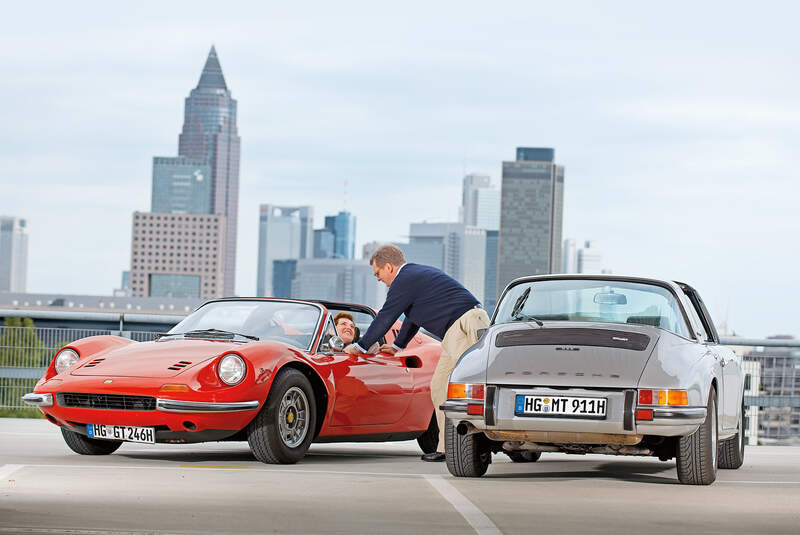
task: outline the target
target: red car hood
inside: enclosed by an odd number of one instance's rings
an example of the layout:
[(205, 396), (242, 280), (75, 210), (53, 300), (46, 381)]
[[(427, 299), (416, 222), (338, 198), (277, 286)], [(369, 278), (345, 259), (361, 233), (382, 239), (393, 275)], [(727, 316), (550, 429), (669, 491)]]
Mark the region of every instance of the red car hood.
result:
[(98, 353), (69, 373), (75, 376), (140, 377), (155, 377), (166, 378), (173, 377), (188, 369), (208, 361), (224, 352), (239, 348), (243, 344), (202, 340), (168, 340), (157, 342), (132, 343), (125, 346)]

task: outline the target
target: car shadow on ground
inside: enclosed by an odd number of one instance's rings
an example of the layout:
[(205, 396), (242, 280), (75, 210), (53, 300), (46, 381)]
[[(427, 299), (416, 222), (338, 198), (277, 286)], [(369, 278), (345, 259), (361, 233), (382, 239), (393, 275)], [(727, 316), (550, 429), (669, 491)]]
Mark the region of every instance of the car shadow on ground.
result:
[[(150, 452), (141, 450), (129, 452), (119, 451), (114, 454), (128, 459), (176, 462), (189, 464), (196, 463), (257, 463), (256, 467), (261, 465), (246, 446), (241, 449), (231, 449), (212, 451), (168, 451), (161, 449)], [(422, 454), (406, 451), (389, 453), (362, 449), (328, 451), (311, 449), (297, 464), (307, 465), (332, 464), (365, 464), (377, 461), (390, 462), (394, 459), (399, 461), (416, 460)], [(264, 466), (282, 466), (280, 465), (268, 465)]]
[(561, 479), (609, 479), (657, 484), (679, 484), (675, 470), (675, 463), (665, 463), (661, 464), (628, 462), (609, 462), (598, 464), (590, 470), (568, 471), (558, 470), (548, 471), (548, 465), (563, 461), (541, 461), (534, 463), (513, 463), (513, 465), (505, 464), (504, 470), (513, 470), (513, 472), (492, 473), (492, 467), (484, 477), (492, 479), (528, 479), (532, 480)]

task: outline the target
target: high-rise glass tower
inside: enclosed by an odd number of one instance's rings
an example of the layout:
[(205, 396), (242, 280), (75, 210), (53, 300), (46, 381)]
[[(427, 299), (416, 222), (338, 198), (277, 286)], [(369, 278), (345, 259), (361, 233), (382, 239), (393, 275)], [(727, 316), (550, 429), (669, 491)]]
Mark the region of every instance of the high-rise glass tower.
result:
[(26, 292), (26, 284), (28, 257), (28, 232), (26, 219), (7, 216), (0, 216), (0, 291), (21, 292)]
[(356, 217), (349, 212), (345, 211), (341, 211), (335, 216), (325, 216), (325, 228), (334, 233), (334, 258), (354, 259), (355, 251)]
[(561, 271), (564, 167), (554, 163), (554, 148), (518, 148), (516, 161), (502, 163), (501, 207), (498, 260), (498, 293), (513, 279), (523, 276), (553, 273)]
[(313, 251), (313, 207), (309, 206), (290, 207), (267, 204), (262, 204), (260, 208), (258, 254), (257, 296), (275, 296), (273, 285), (273, 265), (275, 260), (302, 259), (311, 258)]
[(233, 99), (225, 81), (215, 49), (212, 45), (196, 89), (192, 89), (185, 101), (185, 115), (183, 129), (179, 137), (179, 155), (197, 160), (205, 160), (210, 167), (212, 183), (211, 204), (213, 213), (225, 215), (227, 220), (224, 260), (224, 295), (234, 295), (235, 287), (236, 252), (238, 212), (240, 140), (237, 131), (237, 101)]

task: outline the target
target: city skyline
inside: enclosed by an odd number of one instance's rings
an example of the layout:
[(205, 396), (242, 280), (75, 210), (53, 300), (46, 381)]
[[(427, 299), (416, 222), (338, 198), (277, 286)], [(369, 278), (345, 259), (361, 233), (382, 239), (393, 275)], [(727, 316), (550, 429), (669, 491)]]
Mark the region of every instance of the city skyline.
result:
[[(13, 5), (8, 16), (19, 22), (0, 36), (7, 76), (0, 97), (10, 103), (3, 128), (0, 213), (26, 219), (29, 230), (28, 292), (109, 293), (128, 263), (130, 213), (148, 207), (152, 155), (173, 154), (187, 82), (196, 80), (199, 58), (214, 44), (225, 62), (225, 74), (241, 103), (239, 129), (243, 138), (236, 294), (255, 294), (258, 205), (313, 205), (320, 216), (347, 209), (359, 218), (355, 248), (372, 241), (403, 241), (410, 221), (457, 221), (462, 176), (475, 172), (499, 181), (501, 162), (511, 160), (516, 146), (555, 146), (570, 175), (564, 194), (564, 236), (597, 238), (616, 273), (686, 280), (700, 291), (716, 319), (751, 337), (798, 332), (790, 308), (800, 292), (791, 282), (799, 253), (789, 246), (800, 227), (791, 203), (797, 193), (795, 139), (800, 113), (795, 97), (798, 81), (789, 22), (799, 7), (782, 3), (783, 17), (766, 24), (767, 13), (747, 13), (715, 2), (693, 7), (692, 19), (632, 4), (617, 11), (579, 1), (578, 7), (517, 5), (504, 11), (468, 5), (456, 10), (416, 4), (390, 24), (376, 12), (319, 6), (302, 13), (289, 7), (262, 8), (251, 5), (220, 17), (179, 6), (161, 6), (159, 22), (143, 14), (55, 7), (42, 18), (30, 6)], [(77, 270), (56, 259), (80, 259), (79, 264), (110, 266), (107, 270)], [(534, 57), (536, 68), (519, 68)], [(464, 34), (464, 26), (481, 30)]]

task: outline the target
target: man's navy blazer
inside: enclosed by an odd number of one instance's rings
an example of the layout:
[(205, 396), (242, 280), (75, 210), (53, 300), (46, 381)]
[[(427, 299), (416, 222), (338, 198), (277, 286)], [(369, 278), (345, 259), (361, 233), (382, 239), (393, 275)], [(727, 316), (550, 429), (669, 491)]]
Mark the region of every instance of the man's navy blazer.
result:
[(364, 350), (373, 344), (390, 329), (401, 314), (405, 314), (405, 319), (393, 345), (399, 348), (404, 348), (421, 327), (441, 338), (457, 319), (467, 311), (480, 305), (479, 301), (457, 281), (437, 268), (411, 263), (405, 263), (388, 289), (386, 301), (367, 331), (357, 343)]

